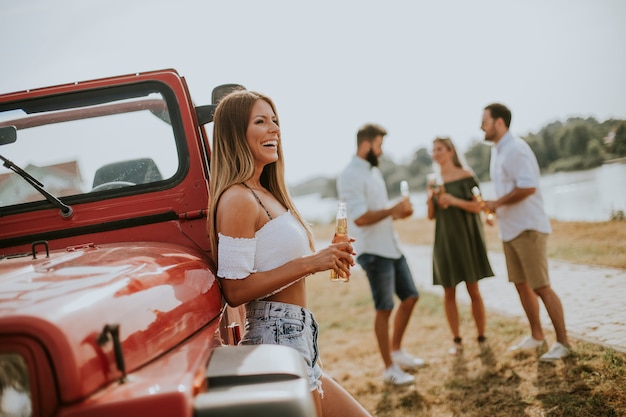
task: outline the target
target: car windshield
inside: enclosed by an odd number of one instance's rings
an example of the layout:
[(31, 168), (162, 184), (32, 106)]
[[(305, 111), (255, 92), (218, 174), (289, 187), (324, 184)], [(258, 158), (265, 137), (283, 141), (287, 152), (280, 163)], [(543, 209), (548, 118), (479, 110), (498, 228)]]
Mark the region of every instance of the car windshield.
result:
[[(103, 89), (32, 101), (0, 106), (0, 126), (16, 126), (18, 140), (0, 147), (0, 154), (41, 183), (46, 191), (57, 197), (80, 196), (83, 200), (108, 198), (121, 193), (144, 192), (154, 187), (166, 185), (179, 171), (179, 151), (166, 98), (168, 94), (148, 82), (143, 88), (125, 89)], [(44, 196), (20, 176), (6, 168), (0, 165), (0, 208), (45, 200)]]

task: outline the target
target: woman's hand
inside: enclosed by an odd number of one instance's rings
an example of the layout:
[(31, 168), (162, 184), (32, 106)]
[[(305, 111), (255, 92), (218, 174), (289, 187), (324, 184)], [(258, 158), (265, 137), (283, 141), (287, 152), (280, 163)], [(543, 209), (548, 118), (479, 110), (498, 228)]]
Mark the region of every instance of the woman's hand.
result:
[(439, 206), (443, 209), (445, 209), (452, 205), (456, 205), (454, 203), (456, 199), (456, 197), (455, 197), (450, 194), (444, 192), (444, 193), (439, 194), (437, 200)]
[(348, 276), (350, 276), (350, 268), (355, 265), (354, 257), (356, 254), (351, 243), (355, 241), (355, 239), (351, 237), (348, 242), (344, 242), (332, 243), (327, 247), (318, 251), (313, 254), (308, 256), (310, 262), (314, 263), (314, 269), (318, 272), (330, 270), (333, 270), (338, 273), (342, 272)]
[(440, 207), (445, 208), (453, 206), (472, 213), (479, 213), (485, 210), (485, 203), (477, 200), (475, 196), (471, 200), (467, 200), (459, 198), (447, 193), (442, 193), (438, 198), (438, 202)]

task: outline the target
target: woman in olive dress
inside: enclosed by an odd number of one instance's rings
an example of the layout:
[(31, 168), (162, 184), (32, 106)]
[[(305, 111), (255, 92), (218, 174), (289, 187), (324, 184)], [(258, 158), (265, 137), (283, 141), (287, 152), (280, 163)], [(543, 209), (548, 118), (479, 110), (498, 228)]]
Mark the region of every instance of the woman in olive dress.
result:
[(462, 337), (459, 328), (459, 317), (456, 299), (456, 285), (464, 281), (471, 300), (471, 308), (477, 331), (477, 340), (481, 345), (486, 341), (485, 332), (485, 309), (478, 285), (479, 280), (494, 275), (488, 259), (481, 219), (482, 205), (471, 189), (480, 186), (472, 171), (462, 165), (451, 138), (436, 138), (433, 142), (433, 160), (436, 164), (435, 168), (440, 174), (440, 184), (438, 188), (428, 184), (428, 218), (436, 220), (433, 253), (433, 283), (444, 287), (444, 304), (446, 316), (453, 338), (453, 346), (449, 349), (449, 354), (458, 355), (463, 351)]

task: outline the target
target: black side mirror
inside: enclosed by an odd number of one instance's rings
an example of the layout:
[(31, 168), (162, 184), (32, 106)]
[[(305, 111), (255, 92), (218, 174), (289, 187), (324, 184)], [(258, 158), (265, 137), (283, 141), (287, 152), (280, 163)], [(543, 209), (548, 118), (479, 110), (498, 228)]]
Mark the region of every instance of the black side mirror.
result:
[(241, 85), (237, 84), (224, 84), (214, 88), (212, 92), (212, 104), (209, 105), (199, 106), (196, 107), (196, 113), (199, 125), (203, 125), (209, 123), (213, 121), (213, 116), (219, 100), (229, 93), (234, 90), (241, 89), (245, 89), (245, 87)]
[(16, 142), (17, 136), (17, 130), (15, 126), (0, 126), (0, 145), (4, 145)]

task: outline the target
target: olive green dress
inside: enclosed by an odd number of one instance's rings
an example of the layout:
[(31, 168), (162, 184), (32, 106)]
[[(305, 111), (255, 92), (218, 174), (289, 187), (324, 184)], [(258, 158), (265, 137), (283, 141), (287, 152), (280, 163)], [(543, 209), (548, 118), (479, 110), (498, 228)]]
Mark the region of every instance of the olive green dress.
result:
[[(442, 286), (447, 288), (454, 287), (461, 282), (473, 283), (483, 278), (494, 276), (488, 259), (484, 236), (483, 227), (480, 214), (468, 212), (457, 207), (450, 207), (443, 209), (438, 206), (435, 195), (435, 213), (436, 219), (433, 255), (433, 284)], [(473, 198), (472, 188), (478, 185), (474, 177), (468, 177), (443, 184), (446, 192), (456, 197), (468, 200)]]

